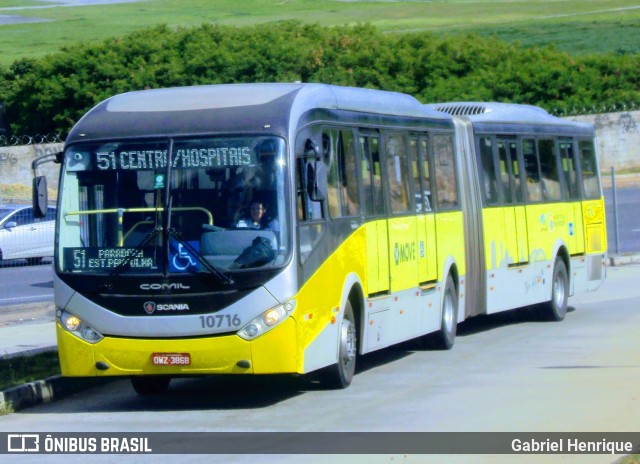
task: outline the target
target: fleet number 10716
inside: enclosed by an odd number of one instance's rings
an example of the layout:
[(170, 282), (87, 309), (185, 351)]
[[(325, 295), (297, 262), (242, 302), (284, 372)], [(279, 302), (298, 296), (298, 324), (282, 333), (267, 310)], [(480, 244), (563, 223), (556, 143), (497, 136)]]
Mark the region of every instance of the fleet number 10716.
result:
[(215, 315), (201, 316), (199, 317), (201, 324), (201, 328), (216, 328), (227, 327), (225, 328), (239, 327), (241, 324), (241, 320), (238, 314), (226, 314), (224, 315)]

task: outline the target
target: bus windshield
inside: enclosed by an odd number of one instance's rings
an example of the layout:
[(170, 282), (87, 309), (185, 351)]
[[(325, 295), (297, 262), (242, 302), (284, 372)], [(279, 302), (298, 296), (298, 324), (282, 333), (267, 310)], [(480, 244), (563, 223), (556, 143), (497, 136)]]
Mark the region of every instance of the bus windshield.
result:
[(66, 148), (62, 171), (57, 264), (60, 272), (104, 274), (169, 274), (273, 268), (287, 262), (289, 250), (285, 189), (286, 169), (285, 142), (277, 137), (239, 137), (172, 139), (77, 144)]

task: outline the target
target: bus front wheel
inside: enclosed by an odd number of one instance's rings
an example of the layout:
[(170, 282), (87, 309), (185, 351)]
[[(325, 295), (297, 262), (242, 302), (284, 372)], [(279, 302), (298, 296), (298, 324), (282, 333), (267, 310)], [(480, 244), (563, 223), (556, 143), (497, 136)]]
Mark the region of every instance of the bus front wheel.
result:
[(354, 315), (351, 303), (347, 300), (343, 316), (339, 333), (339, 344), (338, 363), (328, 367), (323, 373), (322, 384), (328, 388), (341, 389), (349, 386), (354, 375), (355, 369), (357, 350), (357, 334)]
[(566, 315), (568, 306), (569, 284), (567, 269), (563, 259), (558, 256), (555, 261), (552, 279), (551, 297), (550, 301), (542, 304), (540, 308), (540, 314), (543, 319), (554, 321), (562, 321)]
[(144, 396), (159, 395), (165, 393), (168, 388), (171, 378), (167, 376), (139, 376), (131, 378), (131, 382), (134, 389), (138, 394)]

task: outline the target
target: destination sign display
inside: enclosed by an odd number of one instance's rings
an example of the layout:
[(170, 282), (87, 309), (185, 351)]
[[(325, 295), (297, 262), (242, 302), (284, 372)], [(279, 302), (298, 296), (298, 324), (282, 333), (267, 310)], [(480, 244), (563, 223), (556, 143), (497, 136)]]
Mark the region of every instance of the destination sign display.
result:
[[(232, 147), (222, 147), (218, 148), (208, 147), (194, 147), (177, 149), (171, 160), (172, 168), (177, 169), (200, 168), (219, 168), (243, 166), (251, 166), (255, 164), (252, 158), (252, 149), (248, 146), (239, 146)], [(119, 170), (153, 170), (166, 168), (168, 161), (168, 150), (141, 150), (104, 151), (95, 152), (95, 168), (100, 171)]]
[(81, 271), (89, 271), (112, 270), (116, 268), (127, 259), (127, 269), (140, 270), (158, 269), (158, 264), (154, 255), (154, 248), (148, 248), (143, 249), (127, 248), (85, 247), (66, 247), (63, 252), (64, 254), (64, 263), (63, 270), (68, 272)]

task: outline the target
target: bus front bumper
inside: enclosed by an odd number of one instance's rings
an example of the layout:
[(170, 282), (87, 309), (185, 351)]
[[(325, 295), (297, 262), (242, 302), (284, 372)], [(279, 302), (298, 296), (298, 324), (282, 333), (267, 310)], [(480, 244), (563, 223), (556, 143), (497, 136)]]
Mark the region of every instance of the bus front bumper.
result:
[[(108, 336), (94, 344), (85, 342), (56, 324), (58, 347), (62, 375), (72, 377), (155, 375), (259, 374), (298, 373), (296, 355), (296, 326), (293, 318), (289, 318), (277, 327), (251, 341), (246, 341), (235, 334), (221, 335), (208, 337), (170, 339), (139, 339), (112, 337)], [(154, 355), (178, 355), (188, 354), (189, 365), (154, 365)]]

